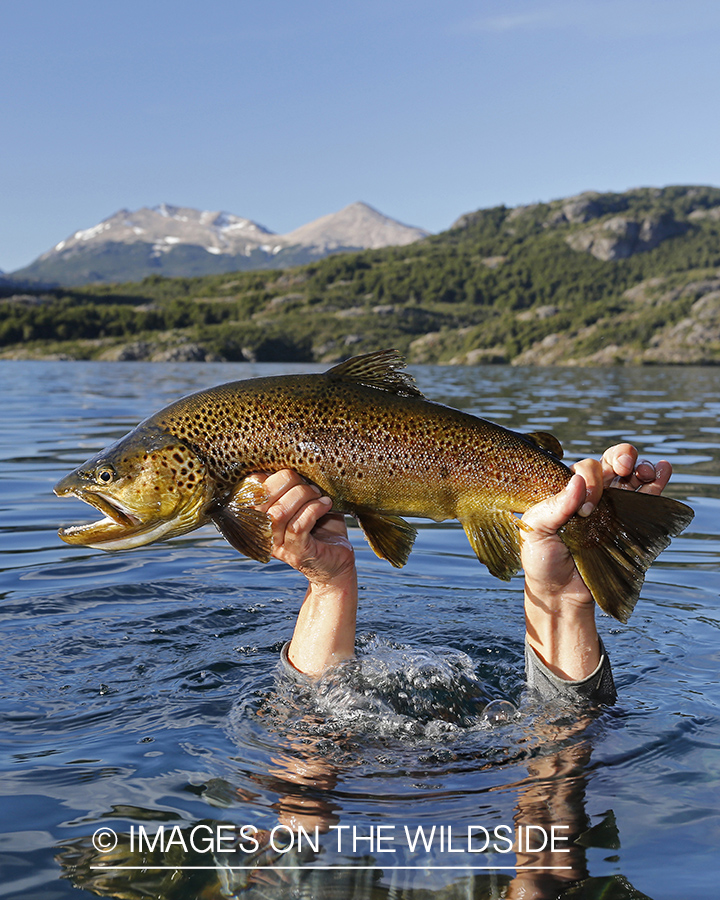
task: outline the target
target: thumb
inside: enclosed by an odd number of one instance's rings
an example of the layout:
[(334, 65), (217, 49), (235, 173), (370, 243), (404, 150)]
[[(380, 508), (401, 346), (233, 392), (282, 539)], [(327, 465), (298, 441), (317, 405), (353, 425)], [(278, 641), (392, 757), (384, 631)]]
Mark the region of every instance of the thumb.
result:
[(585, 502), (587, 495), (587, 489), (586, 482), (580, 474), (574, 474), (563, 490), (530, 508), (522, 517), (522, 523), (540, 536), (546, 536), (554, 534), (576, 513)]

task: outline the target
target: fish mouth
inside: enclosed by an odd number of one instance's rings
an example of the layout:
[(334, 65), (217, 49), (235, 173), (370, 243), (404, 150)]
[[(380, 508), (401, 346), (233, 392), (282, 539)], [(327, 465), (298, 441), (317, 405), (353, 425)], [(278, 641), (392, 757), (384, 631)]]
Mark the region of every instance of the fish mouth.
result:
[(62, 527), (58, 532), (61, 539), (68, 543), (90, 546), (112, 542), (131, 536), (143, 528), (144, 524), (138, 515), (134, 513), (116, 499), (95, 491), (59, 490), (56, 486), (55, 493), (59, 496), (73, 495), (92, 506), (105, 515), (102, 519), (82, 525)]

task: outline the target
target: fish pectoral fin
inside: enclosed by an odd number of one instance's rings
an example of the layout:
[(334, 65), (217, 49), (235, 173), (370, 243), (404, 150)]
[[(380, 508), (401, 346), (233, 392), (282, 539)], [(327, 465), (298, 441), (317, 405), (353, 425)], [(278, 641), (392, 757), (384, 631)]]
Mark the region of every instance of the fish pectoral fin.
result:
[(210, 518), (229, 543), (242, 554), (261, 562), (268, 562), (271, 557), (273, 545), (271, 523), (267, 514), (254, 508), (254, 504), (261, 504), (267, 497), (264, 487), (252, 479), (248, 479), (242, 482), (228, 502), (216, 505), (210, 513)]
[(403, 371), (405, 364), (403, 357), (393, 348), (351, 358), (329, 369), (325, 374), (330, 380), (358, 384), (408, 397), (424, 397), (417, 387), (411, 374)]
[(561, 443), (555, 436), (550, 433), (544, 432), (533, 432), (525, 434), (525, 437), (537, 446), (551, 453), (559, 459), (563, 458), (564, 452)]
[(474, 512), (460, 519), (469, 541), (478, 559), (487, 567), (491, 574), (503, 580), (509, 580), (521, 567), (518, 531), (518, 520), (511, 512), (492, 510), (485, 512)]
[(401, 517), (379, 513), (372, 509), (353, 510), (352, 515), (356, 518), (370, 546), (379, 558), (388, 560), (394, 567), (399, 568), (405, 565), (411, 551), (418, 531)]

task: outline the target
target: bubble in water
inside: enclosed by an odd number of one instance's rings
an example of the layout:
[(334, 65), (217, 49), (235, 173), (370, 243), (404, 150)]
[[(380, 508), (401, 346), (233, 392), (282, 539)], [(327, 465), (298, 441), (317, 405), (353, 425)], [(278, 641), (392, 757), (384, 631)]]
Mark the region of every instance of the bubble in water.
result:
[(518, 714), (516, 707), (510, 701), (497, 699), (489, 702), (478, 719), (481, 725), (488, 725), (492, 726), (509, 722), (516, 718)]

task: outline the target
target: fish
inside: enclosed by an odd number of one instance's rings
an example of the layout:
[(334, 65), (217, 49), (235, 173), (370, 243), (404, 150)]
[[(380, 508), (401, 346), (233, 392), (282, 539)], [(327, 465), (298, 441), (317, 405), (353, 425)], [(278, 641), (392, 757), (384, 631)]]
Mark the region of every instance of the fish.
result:
[[(104, 513), (98, 522), (60, 528), (59, 537), (69, 544), (112, 551), (133, 548), (179, 536), (212, 522), (236, 551), (266, 563), (273, 553), (270, 518), (257, 508), (267, 496), (253, 474), (291, 468), (333, 500), (333, 510), (354, 516), (375, 553), (398, 568), (406, 564), (418, 530), (403, 517), (459, 520), (479, 561), (495, 576), (506, 581), (520, 570), (520, 517), (528, 508), (565, 488), (573, 472), (562, 462), (563, 448), (555, 436), (544, 432), (524, 434), (424, 398), (398, 351), (384, 350), (348, 359), (319, 374), (279, 375), (230, 382), (193, 393), (168, 405), (60, 480), (53, 490), (58, 497), (75, 496)], [(609, 487), (589, 517), (573, 516), (559, 532), (595, 602), (608, 614), (626, 623), (637, 601), (648, 566), (693, 519), (693, 509), (671, 498)]]

